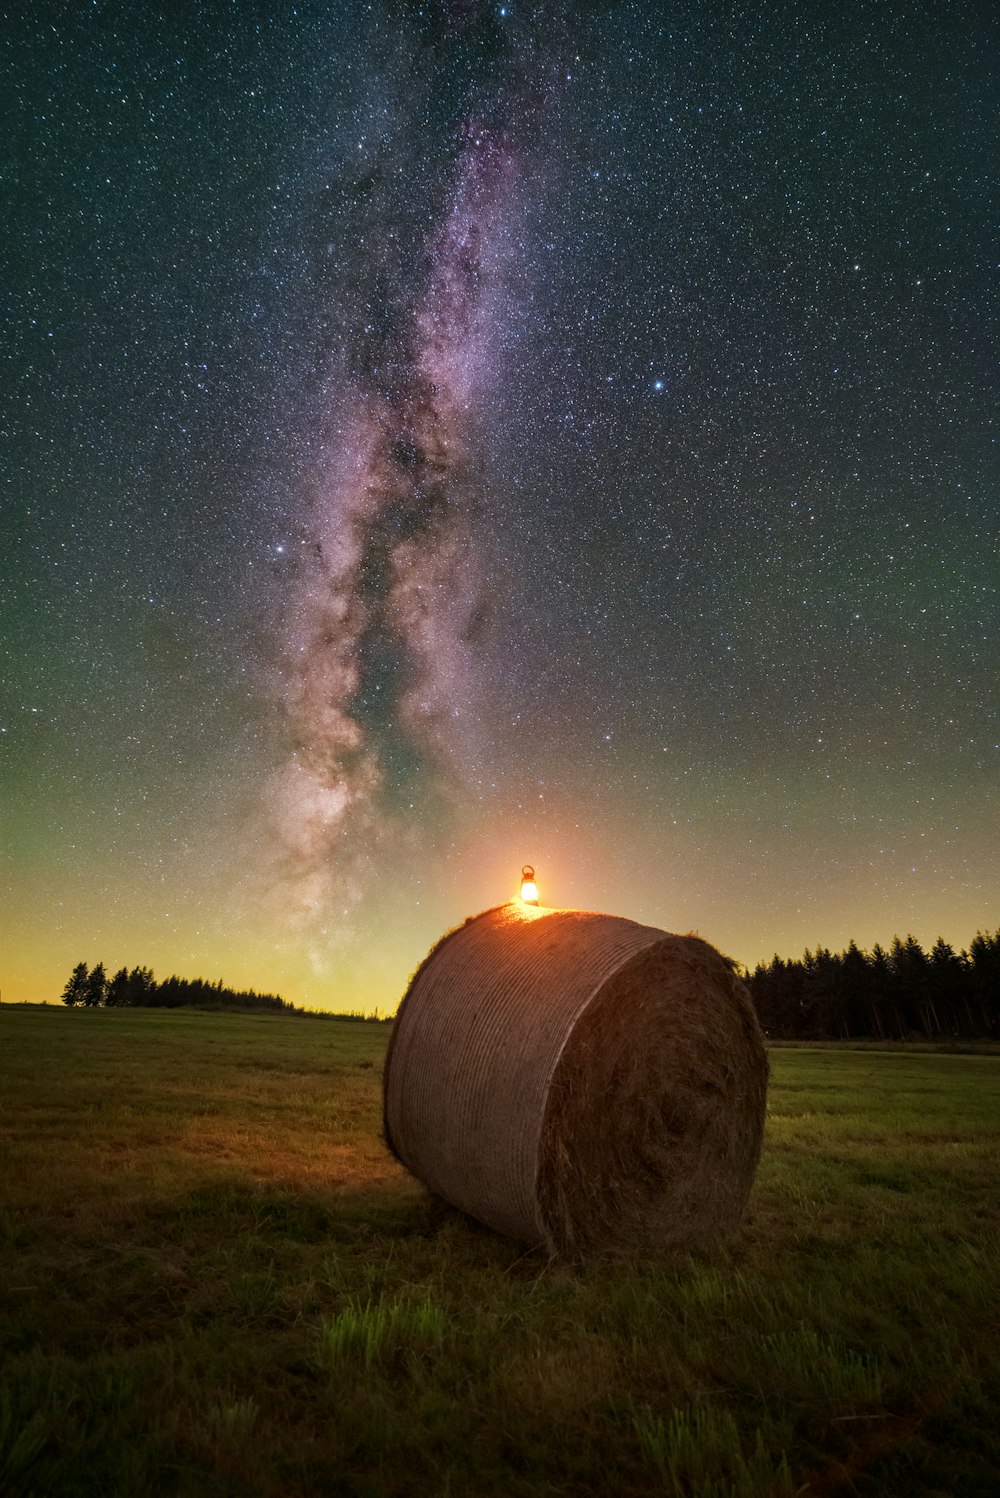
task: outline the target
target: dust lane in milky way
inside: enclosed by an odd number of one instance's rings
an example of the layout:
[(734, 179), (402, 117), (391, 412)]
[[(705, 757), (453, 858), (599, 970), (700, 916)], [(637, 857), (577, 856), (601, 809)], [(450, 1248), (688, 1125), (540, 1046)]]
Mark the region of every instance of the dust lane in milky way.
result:
[(482, 499), (478, 445), (481, 405), (494, 382), (507, 302), (517, 270), (521, 229), (521, 163), (510, 129), (472, 115), (463, 121), (447, 211), (424, 245), (425, 281), (376, 362), (341, 394), (336, 437), (315, 503), (312, 545), (290, 609), (283, 701), (295, 745), (275, 789), (276, 822), (283, 853), (282, 886), (297, 919), (325, 921), (362, 894), (370, 850), (387, 817), (419, 793), (414, 774), (429, 764), (446, 790), (456, 791), (475, 778), (483, 753), (476, 698), (483, 583), (479, 539)]

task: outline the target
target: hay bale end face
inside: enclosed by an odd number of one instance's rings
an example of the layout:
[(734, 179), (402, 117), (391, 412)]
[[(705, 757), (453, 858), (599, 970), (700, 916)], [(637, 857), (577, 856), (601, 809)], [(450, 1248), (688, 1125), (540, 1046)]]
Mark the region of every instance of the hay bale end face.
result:
[(707, 943), (607, 915), (529, 907), (515, 901), (474, 918), (439, 942), (416, 972), (397, 1014), (384, 1069), (384, 1116), (386, 1141), (401, 1162), (441, 1197), (504, 1235), (563, 1254), (635, 1255), (691, 1245), (734, 1229), (742, 1217), (762, 1146), (768, 1067), (762, 1035), (748, 994), (726, 960)]

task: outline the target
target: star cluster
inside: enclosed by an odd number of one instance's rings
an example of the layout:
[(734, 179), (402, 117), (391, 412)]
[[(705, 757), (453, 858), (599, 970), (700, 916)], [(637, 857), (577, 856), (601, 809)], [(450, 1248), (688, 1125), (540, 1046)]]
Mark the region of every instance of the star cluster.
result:
[(997, 919), (997, 263), (991, 217), (997, 41), (980, 8), (762, 6), (592, 7), (396, 3), (292, 7), (254, 18), (223, 0), (157, 13), (100, 1), (87, 7), (33, 6), (8, 27), (4, 533), (5, 997), (49, 997), (80, 958), (217, 976), (323, 1007), (392, 1007), (409, 970), (444, 927), (507, 896), (524, 860), (537, 865), (543, 900), (603, 908), (704, 935), (744, 961), (904, 932), (962, 943)]

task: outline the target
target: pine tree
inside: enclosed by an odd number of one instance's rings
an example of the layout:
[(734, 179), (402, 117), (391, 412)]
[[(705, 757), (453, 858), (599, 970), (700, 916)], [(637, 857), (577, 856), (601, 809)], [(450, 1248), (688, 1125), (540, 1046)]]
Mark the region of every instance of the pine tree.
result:
[(869, 961), (852, 939), (840, 959), (840, 980), (842, 991), (843, 1023), (844, 1037), (877, 1034), (877, 1022), (872, 1001), (872, 982)]
[(128, 992), (129, 976), (126, 968), (122, 967), (113, 976), (108, 983), (105, 1001), (105, 1007), (122, 1007), (128, 1004)]
[(969, 959), (972, 995), (980, 1033), (996, 1035), (1000, 1027), (1000, 929), (995, 933), (977, 933), (970, 944)]
[(156, 985), (152, 970), (147, 967), (140, 967), (136, 966), (130, 972), (123, 1002), (126, 1006), (135, 1007), (147, 1006), (154, 1002)]
[(103, 963), (98, 963), (90, 972), (86, 982), (85, 995), (83, 1001), (87, 1007), (99, 1007), (103, 1005), (106, 999), (108, 983)]
[(75, 966), (71, 975), (64, 988), (62, 995), (62, 1001), (65, 1005), (70, 1007), (86, 1002), (86, 997), (88, 978), (88, 968), (84, 961)]
[(880, 943), (876, 943), (871, 952), (869, 960), (871, 991), (871, 1001), (876, 1035), (881, 1040), (895, 1035), (895, 1010), (893, 998), (893, 979), (888, 955)]

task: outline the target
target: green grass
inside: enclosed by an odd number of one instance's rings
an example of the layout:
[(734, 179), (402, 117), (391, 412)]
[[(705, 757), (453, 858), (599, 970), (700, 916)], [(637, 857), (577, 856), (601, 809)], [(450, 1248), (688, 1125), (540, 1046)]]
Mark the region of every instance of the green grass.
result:
[(1000, 1460), (995, 1414), (1000, 1394), (997, 1056), (824, 1049), (775, 1051), (766, 1150), (744, 1230), (734, 1242), (691, 1257), (571, 1270), (502, 1240), (432, 1199), (389, 1158), (380, 1139), (379, 1073), (388, 1027), (249, 1015), (0, 1009), (0, 1331), (0, 1491), (5, 1495), (455, 1495), (681, 1494), (688, 1498), (788, 1498), (805, 1494), (996, 1495)]
[(359, 1361), (368, 1370), (395, 1356), (409, 1358), (422, 1347), (441, 1347), (446, 1321), (442, 1312), (425, 1297), (418, 1302), (370, 1300), (363, 1305), (348, 1304), (342, 1311), (322, 1321), (318, 1327), (317, 1362), (339, 1374), (344, 1367)]

